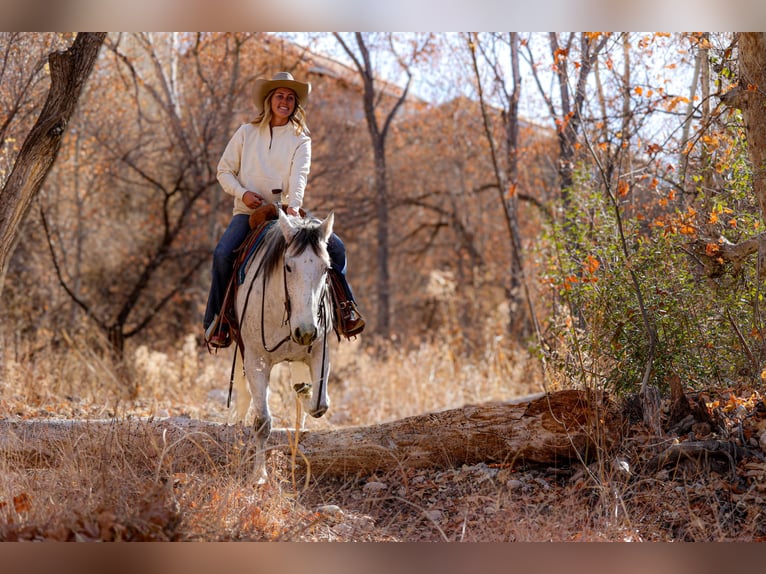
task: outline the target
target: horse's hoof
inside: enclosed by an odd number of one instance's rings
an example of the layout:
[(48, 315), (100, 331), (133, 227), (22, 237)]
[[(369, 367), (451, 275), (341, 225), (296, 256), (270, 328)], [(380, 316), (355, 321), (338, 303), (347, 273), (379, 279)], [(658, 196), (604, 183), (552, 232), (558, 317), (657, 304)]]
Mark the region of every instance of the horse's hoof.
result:
[(321, 417), (327, 412), (328, 408), (329, 407), (321, 407), (320, 409), (314, 410), (309, 413), (312, 417), (316, 418), (320, 418)]
[(293, 387), (298, 396), (309, 397), (311, 392), (311, 384), (303, 382), (301, 383), (297, 383), (293, 385)]

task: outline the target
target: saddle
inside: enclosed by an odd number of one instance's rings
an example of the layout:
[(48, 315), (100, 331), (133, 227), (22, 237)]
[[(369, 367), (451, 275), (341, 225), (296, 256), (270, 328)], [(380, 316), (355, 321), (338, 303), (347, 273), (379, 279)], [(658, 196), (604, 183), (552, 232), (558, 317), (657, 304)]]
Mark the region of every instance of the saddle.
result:
[(254, 252), (264, 233), (273, 222), (273, 220), (264, 220), (251, 230), (243, 242), (235, 251), (237, 255), (233, 267), (232, 274), (226, 289), (220, 314), (218, 318), (218, 323), (214, 329), (215, 333), (227, 332), (229, 335), (222, 344), (217, 345), (218, 348), (227, 348), (233, 341), (237, 342), (241, 352), (244, 351), (240, 334), (239, 323), (235, 307), (238, 287), (243, 282), (245, 269), (249, 259)]

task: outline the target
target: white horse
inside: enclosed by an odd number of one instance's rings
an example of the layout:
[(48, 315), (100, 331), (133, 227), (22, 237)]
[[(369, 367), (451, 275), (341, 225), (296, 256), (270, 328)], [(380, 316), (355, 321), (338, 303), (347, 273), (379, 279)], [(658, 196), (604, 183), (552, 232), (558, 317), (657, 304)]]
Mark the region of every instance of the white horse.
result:
[(259, 484), (266, 481), (265, 447), (271, 431), (271, 415), (269, 407), (269, 378), (273, 366), (284, 361), (305, 363), (309, 369), (311, 381), (294, 385), (304, 411), (315, 417), (321, 417), (329, 407), (327, 385), (330, 366), (327, 337), (332, 331), (332, 310), (327, 275), (331, 264), (326, 245), (332, 232), (334, 217), (332, 213), (323, 221), (289, 216), (278, 210), (278, 220), (267, 229), (248, 265), (243, 283), (238, 290), (236, 308), (244, 350), (244, 373), (238, 368), (233, 382), (237, 391), (234, 420), (243, 421), (251, 408), (254, 414), (255, 448), (254, 480)]

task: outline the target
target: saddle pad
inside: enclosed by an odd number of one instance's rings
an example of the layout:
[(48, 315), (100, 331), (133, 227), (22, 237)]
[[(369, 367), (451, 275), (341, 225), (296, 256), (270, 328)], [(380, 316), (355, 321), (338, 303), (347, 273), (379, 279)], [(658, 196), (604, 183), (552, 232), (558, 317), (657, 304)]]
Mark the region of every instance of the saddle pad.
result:
[(266, 222), (250, 232), (241, 246), (246, 252), (238, 258), (237, 277), (237, 284), (240, 285), (244, 283), (246, 273), (249, 261), (261, 242), (266, 232), (276, 221), (272, 220)]

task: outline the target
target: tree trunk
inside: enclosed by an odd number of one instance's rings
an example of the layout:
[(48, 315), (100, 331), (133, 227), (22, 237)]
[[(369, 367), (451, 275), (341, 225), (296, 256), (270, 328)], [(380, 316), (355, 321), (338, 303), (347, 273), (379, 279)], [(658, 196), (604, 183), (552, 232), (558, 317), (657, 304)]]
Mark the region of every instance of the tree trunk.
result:
[(387, 339), (390, 334), (390, 300), (389, 213), (388, 191), (385, 152), (385, 144), (383, 138), (379, 138), (373, 142), (375, 165), (375, 197), (377, 228), (377, 289), (378, 293), (376, 331), (382, 338)]
[(766, 32), (740, 33), (739, 38), (739, 62), (740, 66), (738, 91), (741, 96), (738, 103), (742, 112), (748, 144), (748, 151), (752, 168), (752, 181), (753, 191), (759, 203), (762, 217), (766, 220)]
[[(762, 221), (766, 219), (766, 33), (739, 33), (739, 85), (722, 96), (722, 102), (727, 106), (740, 109), (742, 113), (752, 174), (752, 190), (759, 204)], [(704, 266), (709, 277), (719, 277), (724, 271), (725, 264), (731, 264), (735, 273), (752, 254), (758, 253), (758, 267), (761, 277), (766, 277), (766, 234), (763, 233), (734, 245), (722, 237), (704, 238), (691, 243), (691, 249)]]
[(51, 84), (47, 98), (39, 117), (23, 144), (12, 170), (0, 194), (0, 292), (4, 281), (5, 275), (18, 239), (18, 231), (31, 206), (34, 197), (41, 187), (56, 158), (68, 123), (75, 109), (85, 83), (93, 68), (106, 33), (80, 33), (67, 51), (51, 53), (49, 57)]
[(385, 146), (389, 128), (398, 111), (406, 99), (412, 78), (408, 65), (399, 58), (399, 64), (408, 77), (407, 84), (395, 101), (387, 114), (381, 113), (381, 101), (385, 99), (375, 88), (375, 75), (369, 49), (362, 32), (355, 32), (355, 36), (359, 57), (344, 40), (339, 33), (334, 33), (335, 38), (354, 63), (363, 85), (362, 100), (365, 117), (372, 144), (374, 160), (374, 183), (377, 226), (377, 287), (378, 293), (376, 334), (384, 339), (389, 338), (391, 317), (391, 284), (390, 280), (389, 225), (390, 209)]
[[(311, 476), (347, 476), (407, 468), (450, 468), (482, 462), (506, 464), (565, 465), (571, 462), (593, 460), (599, 448), (609, 445), (618, 438), (617, 425), (609, 422), (617, 420), (607, 408), (606, 398), (582, 391), (566, 390), (520, 402), (487, 403), (416, 416), (373, 426), (302, 432), (299, 437), (297, 463), (305, 472), (307, 460)], [(251, 429), (195, 420), (174, 418), (161, 420), (131, 419), (121, 421), (0, 421), (0, 449), (8, 457), (21, 458), (31, 464), (53, 464), (75, 445), (107, 443), (106, 433), (118, 432), (122, 453), (127, 456), (132, 451), (147, 452), (147, 442), (156, 449), (160, 445), (171, 445), (175, 449), (190, 449), (191, 456), (183, 457), (182, 452), (163, 447), (162, 452), (173, 456), (176, 461), (190, 460), (197, 464), (226, 466), (241, 460), (241, 446), (248, 443), (252, 433)], [(268, 448), (279, 450), (290, 456), (294, 433), (285, 429), (273, 429)], [(200, 457), (199, 448), (204, 448), (205, 455)]]

